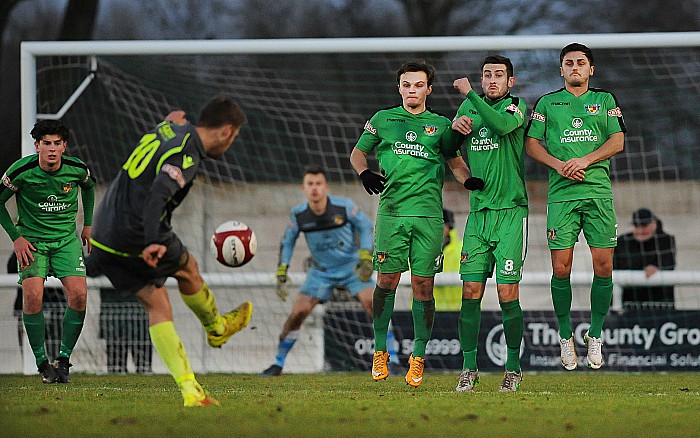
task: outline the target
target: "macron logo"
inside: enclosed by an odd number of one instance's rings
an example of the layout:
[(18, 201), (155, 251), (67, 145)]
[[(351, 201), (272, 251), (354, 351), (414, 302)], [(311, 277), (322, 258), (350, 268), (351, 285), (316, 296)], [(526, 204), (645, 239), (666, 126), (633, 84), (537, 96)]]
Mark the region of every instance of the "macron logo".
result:
[(183, 157), (183, 166), (182, 164), (183, 170), (187, 169), (195, 164), (193, 159), (191, 156), (185, 155)]

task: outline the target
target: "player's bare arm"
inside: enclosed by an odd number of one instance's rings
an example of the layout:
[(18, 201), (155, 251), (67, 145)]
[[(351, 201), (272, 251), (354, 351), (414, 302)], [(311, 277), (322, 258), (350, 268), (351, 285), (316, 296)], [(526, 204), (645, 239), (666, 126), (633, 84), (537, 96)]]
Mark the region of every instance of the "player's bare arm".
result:
[(141, 255), (145, 263), (152, 268), (156, 268), (161, 258), (163, 258), (168, 248), (164, 245), (154, 243), (149, 245), (143, 249)]
[(534, 160), (547, 166), (558, 172), (561, 176), (576, 181), (583, 181), (585, 174), (585, 170), (581, 169), (565, 171), (563, 170), (565, 163), (549, 154), (538, 139), (531, 137), (526, 137), (525, 147), (527, 155), (534, 159)]
[(350, 157), (350, 161), (353, 168), (357, 173), (359, 175), (364, 171), (368, 169), (367, 158), (367, 154), (363, 151), (355, 147), (352, 151)]
[(461, 156), (457, 156), (459, 157), (452, 158), (447, 161), (449, 167), (458, 182), (463, 185), (467, 179), (471, 177), (469, 170), (464, 160)]
[(87, 246), (87, 250), (90, 254), (92, 250), (92, 245), (90, 241), (91, 233), (91, 226), (87, 225), (85, 225), (82, 230), (81, 235), (81, 239), (83, 246)]
[(574, 172), (585, 169), (591, 165), (609, 158), (623, 150), (624, 146), (624, 132), (619, 132), (611, 135), (599, 148), (583, 157), (579, 158), (573, 158), (564, 163), (563, 170), (565, 172)]

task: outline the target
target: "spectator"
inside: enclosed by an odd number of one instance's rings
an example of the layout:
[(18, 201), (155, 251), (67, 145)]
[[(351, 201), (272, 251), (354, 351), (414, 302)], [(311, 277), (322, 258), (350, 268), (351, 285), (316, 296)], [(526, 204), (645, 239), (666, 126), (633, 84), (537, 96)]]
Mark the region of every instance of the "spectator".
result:
[[(644, 270), (647, 278), (652, 276), (659, 270), (674, 270), (676, 262), (676, 252), (675, 237), (664, 232), (661, 222), (649, 208), (640, 208), (632, 214), (633, 231), (629, 233), (619, 236), (616, 249), (614, 253), (614, 270)], [(629, 286), (624, 288), (622, 300), (625, 307), (637, 307), (654, 306), (674, 308), (674, 286), (656, 286), (652, 287), (638, 286)]]

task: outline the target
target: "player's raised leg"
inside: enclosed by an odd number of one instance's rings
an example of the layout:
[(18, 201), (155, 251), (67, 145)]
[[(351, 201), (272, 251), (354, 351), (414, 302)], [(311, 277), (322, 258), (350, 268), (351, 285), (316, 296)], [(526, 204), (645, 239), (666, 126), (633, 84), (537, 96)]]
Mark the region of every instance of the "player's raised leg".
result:
[(195, 314), (200, 321), (207, 334), (207, 340), (210, 346), (219, 348), (235, 334), (247, 326), (252, 316), (252, 302), (245, 302), (232, 311), (222, 315), (218, 311), (214, 296), (202, 278), (196, 260), (186, 253), (188, 259), (185, 265), (173, 275), (177, 280), (182, 299), (185, 303)]

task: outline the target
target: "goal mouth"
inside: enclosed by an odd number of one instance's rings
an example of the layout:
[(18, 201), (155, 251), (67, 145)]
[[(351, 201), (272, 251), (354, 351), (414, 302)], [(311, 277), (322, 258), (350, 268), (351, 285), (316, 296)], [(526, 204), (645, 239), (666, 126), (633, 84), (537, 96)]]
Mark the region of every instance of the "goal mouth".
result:
[[(456, 78), (467, 76), (480, 94), (480, 66), (485, 56), (497, 53), (512, 59), (517, 81), (511, 92), (526, 102), (528, 116), (539, 96), (564, 86), (559, 73), (559, 50), (573, 40), (588, 44), (595, 51), (596, 69), (590, 86), (611, 91), (619, 101), (628, 129), (624, 151), (609, 160), (620, 234), (631, 230), (629, 216), (641, 206), (659, 213), (667, 231), (685, 235), (676, 242), (687, 263), (700, 253), (697, 220), (700, 203), (696, 189), (700, 117), (697, 106), (700, 96), (700, 32), (666, 34), (622, 34), (489, 37), (220, 41), (22, 42), (22, 133), (28, 133), (37, 117), (60, 117), (71, 129), (68, 153), (85, 161), (98, 181), (97, 203), (143, 133), (154, 127), (173, 109), (183, 109), (192, 120), (209, 97), (222, 93), (234, 96), (249, 118), (230, 150), (222, 158), (205, 162), (189, 195), (173, 215), (173, 226), (208, 278), (213, 279), (218, 308), (224, 312), (251, 298), (256, 310), (250, 326), (220, 352), (210, 352), (200, 338), (199, 328), (170, 286), (176, 324), (190, 355), (195, 372), (260, 372), (274, 361), (279, 332), (290, 308), (275, 295), (274, 278), (280, 242), (292, 208), (305, 200), (299, 186), (305, 165), (316, 164), (325, 168), (332, 195), (349, 197), (373, 220), (377, 210), (377, 197), (367, 196), (348, 160), (366, 122), (377, 109), (399, 105), (395, 74), (400, 63), (422, 57), (435, 66), (437, 74), (427, 106), (452, 119), (463, 98), (451, 85)], [(370, 360), (371, 323), (355, 300), (342, 294), (323, 307), (318, 306), (302, 327), (302, 332), (285, 365), (285, 372), (318, 372), (328, 368), (362, 369)], [(527, 158), (523, 161), (530, 202), (529, 239), (520, 296), (534, 319), (551, 317), (551, 299), (548, 293), (551, 266), (546, 240), (546, 168)], [(216, 226), (235, 217), (256, 229), (258, 248), (254, 260), (235, 271), (218, 264), (210, 254), (209, 239)], [(681, 312), (700, 310), (700, 300), (679, 273), (663, 273), (664, 281), (675, 285), (676, 309), (666, 309), (638, 318), (650, 328), (673, 314), (679, 327), (695, 317)], [(86, 329), (76, 350), (75, 371), (106, 372), (105, 342)], [(587, 310), (592, 266), (586, 245), (576, 245), (574, 261), (574, 311)], [(468, 211), (468, 196), (449, 176), (443, 192), (443, 203), (456, 213), (456, 228), (461, 236)], [(298, 242), (290, 268), (291, 292), (295, 294), (304, 280), (303, 261), (310, 253), (304, 243)], [(425, 365), (451, 369), (440, 351), (452, 353), (456, 332), (443, 343), (428, 350), (442, 358)], [(86, 326), (97, 326), (100, 297), (92, 289)], [(397, 313), (410, 311), (410, 293), (404, 280), (395, 305)], [(484, 311), (500, 312), (493, 283), (488, 282)], [(454, 272), (437, 275), (438, 285), (459, 288), (461, 280)], [(407, 348), (407, 327), (397, 326), (400, 349)], [(641, 277), (619, 275), (614, 281), (639, 282)], [(24, 154), (33, 153), (32, 139), (25, 139)], [(538, 357), (557, 356), (545, 348)], [(617, 293), (615, 307), (622, 310), (621, 295)], [(164, 372), (157, 360), (153, 362), (157, 372)], [(376, 160), (370, 156), (370, 167), (377, 169)], [(31, 362), (22, 369), (36, 372)]]

